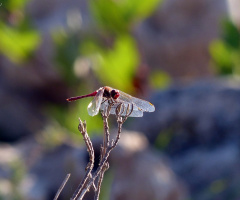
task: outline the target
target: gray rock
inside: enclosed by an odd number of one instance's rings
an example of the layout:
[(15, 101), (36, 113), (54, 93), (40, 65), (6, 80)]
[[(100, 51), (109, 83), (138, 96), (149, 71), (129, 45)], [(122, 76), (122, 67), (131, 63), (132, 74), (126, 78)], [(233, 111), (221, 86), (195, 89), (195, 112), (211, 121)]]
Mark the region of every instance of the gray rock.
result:
[(168, 132), (174, 135), (168, 146), (168, 153), (177, 154), (183, 150), (198, 145), (202, 145), (210, 147), (219, 143), (219, 142), (234, 141), (240, 136), (240, 124), (238, 123), (240, 119), (240, 105), (239, 101), (240, 95), (240, 82), (221, 79), (217, 80), (204, 80), (195, 82), (189, 85), (174, 85), (170, 88), (156, 94), (153, 98), (152, 103), (156, 106), (156, 111), (150, 114), (146, 113), (144, 117), (135, 120), (134, 129), (140, 130), (147, 134), (147, 136), (152, 142), (156, 139), (160, 133)]
[(240, 82), (228, 79), (219, 79), (217, 80), (211, 80), (200, 81), (187, 85), (176, 85), (155, 95), (152, 102), (156, 107), (156, 111), (140, 119), (136, 119), (134, 128), (145, 132), (151, 143), (155, 144), (169, 156), (172, 168), (176, 174), (186, 182), (190, 190), (191, 195), (193, 199), (200, 200), (224, 199), (237, 200), (240, 194), (238, 189), (239, 183), (240, 166), (239, 157), (240, 153), (239, 149), (240, 133)]

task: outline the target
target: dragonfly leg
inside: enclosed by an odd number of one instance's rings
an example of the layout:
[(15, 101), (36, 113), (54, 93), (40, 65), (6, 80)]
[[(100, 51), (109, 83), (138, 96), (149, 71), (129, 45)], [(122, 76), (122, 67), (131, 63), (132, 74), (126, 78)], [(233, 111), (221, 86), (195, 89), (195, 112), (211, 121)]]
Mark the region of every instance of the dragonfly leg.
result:
[[(115, 111), (115, 112), (117, 116), (121, 116), (121, 115), (123, 111), (122, 110), (123, 104), (121, 103), (119, 103), (116, 108)], [(124, 108), (123, 109), (124, 111)]]
[(110, 111), (112, 107), (112, 104), (109, 104), (106, 109), (107, 109), (107, 115), (110, 115)]
[(125, 113), (125, 107), (123, 103), (121, 103), (122, 107), (121, 105), (122, 111), (120, 112), (120, 116), (123, 115), (124, 111)]
[[(132, 114), (133, 110), (133, 104), (129, 104), (128, 103), (126, 114), (123, 119), (123, 121), (124, 123), (131, 114)], [(131, 110), (128, 109), (130, 109), (130, 105), (131, 105)]]
[(102, 101), (101, 104), (103, 104), (108, 100), (106, 99)]
[(125, 110), (124, 104), (123, 103), (118, 101), (114, 99), (111, 99), (113, 103), (113, 105), (116, 104), (117, 105), (115, 110), (115, 114), (118, 116), (124, 115), (123, 114)]
[[(111, 98), (109, 101), (108, 99), (108, 105), (106, 109), (107, 115), (109, 115), (112, 107), (114, 104), (114, 103)], [(105, 102), (107, 100), (106, 98)]]
[(107, 101), (108, 101), (108, 105), (104, 106), (102, 109), (102, 111), (103, 115), (108, 117), (109, 116), (112, 104), (113, 103), (109, 102), (111, 101), (106, 98), (104, 98), (101, 103), (102, 105)]
[(130, 106), (130, 104), (128, 104), (126, 115), (126, 117), (128, 117), (132, 114), (133, 110), (133, 104), (131, 104), (131, 110), (129, 110)]

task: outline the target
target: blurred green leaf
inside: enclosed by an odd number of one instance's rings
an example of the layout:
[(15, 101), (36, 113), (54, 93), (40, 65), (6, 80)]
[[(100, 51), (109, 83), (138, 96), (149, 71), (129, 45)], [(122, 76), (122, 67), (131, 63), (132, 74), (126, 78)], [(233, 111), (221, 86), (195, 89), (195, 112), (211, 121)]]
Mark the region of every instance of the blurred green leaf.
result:
[(233, 48), (238, 49), (240, 46), (240, 33), (236, 26), (229, 20), (225, 20), (223, 23), (223, 39), (227, 45)]
[(150, 0), (146, 1), (132, 0), (123, 0), (119, 1), (111, 0), (97, 0), (99, 1), (92, 0), (90, 6), (92, 12), (99, 24), (105, 29), (112, 32), (117, 33), (128, 32), (130, 27), (132, 23), (140, 20), (150, 15), (157, 6), (159, 4), (160, 0)]
[(79, 40), (76, 35), (67, 35), (67, 33), (62, 29), (59, 30), (54, 32), (53, 31), (52, 36), (56, 46), (56, 53), (55, 58), (59, 68), (59, 70), (62, 76), (69, 83), (75, 83), (76, 81), (76, 76), (74, 76), (73, 69), (73, 64), (79, 54)]
[(162, 71), (158, 70), (159, 71), (155, 71), (151, 72), (150, 77), (150, 83), (152, 88), (157, 89), (161, 89), (165, 88), (169, 85), (171, 81), (170, 76), (166, 73)]
[(214, 65), (217, 70), (218, 74), (223, 75), (240, 75), (240, 33), (236, 26), (234, 25), (232, 21), (228, 20), (224, 20), (223, 23), (223, 32), (222, 39), (217, 40), (213, 41), (210, 45), (209, 51)]
[(40, 41), (40, 36), (37, 31), (31, 30), (21, 30), (5, 25), (2, 23), (0, 23), (0, 51), (12, 61), (15, 62), (21, 62), (27, 59), (31, 54), (37, 47)]
[(225, 75), (227, 74), (231, 74), (233, 70), (232, 71), (233, 65), (232, 57), (231, 53), (231, 49), (228, 48), (223, 41), (219, 40), (215, 40), (215, 41), (211, 43), (210, 48), (210, 53), (213, 59), (213, 60), (218, 67), (217, 66), (218, 73)]
[(24, 8), (26, 4), (29, 0), (2, 0), (2, 4), (3, 2), (4, 7), (10, 11), (18, 10), (22, 10)]
[(90, 39), (83, 41), (80, 46), (80, 50), (79, 50), (82, 56), (83, 55), (89, 55), (98, 54), (98, 52), (102, 51), (102, 47), (99, 45), (97, 41), (91, 38)]
[(9, 180), (10, 180), (12, 188), (12, 194), (10, 198), (14, 200), (17, 199), (15, 200), (19, 199), (19, 200), (23, 199), (22, 193), (19, 189), (21, 182), (26, 174), (26, 168), (25, 164), (23, 160), (19, 159), (14, 161), (10, 164), (9, 168), (11, 171), (11, 176)]
[(160, 132), (157, 137), (155, 141), (155, 144), (154, 144), (156, 148), (161, 149), (163, 150), (167, 148), (171, 141), (173, 136), (173, 132), (174, 128), (172, 127), (169, 128)]
[(109, 31), (115, 31), (119, 32), (126, 31), (127, 28), (125, 20), (120, 6), (115, 2), (111, 0), (102, 0), (94, 1), (94, 0), (90, 2), (90, 7), (93, 14), (95, 18), (99, 24), (101, 26), (105, 29)]
[(96, 67), (95, 71), (101, 81), (105, 85), (110, 85), (116, 88), (126, 91), (133, 91), (133, 78), (135, 74), (136, 69), (139, 63), (139, 57), (135, 42), (130, 36), (121, 36), (117, 38), (112, 49), (100, 52), (99, 67)]
[(221, 192), (226, 189), (227, 185), (228, 187), (226, 180), (222, 179), (218, 179), (220, 180), (216, 180), (211, 183), (210, 188), (211, 193), (217, 194)]
[(149, 16), (158, 6), (162, 0), (153, 0), (147, 1), (131, 0), (127, 0), (128, 8), (129, 8), (128, 11), (130, 17), (128, 18), (135, 20), (135, 19), (140, 20), (141, 20)]
[(10, 166), (11, 170), (12, 170), (12, 174), (11, 179), (10, 179), (14, 186), (17, 186), (21, 181), (24, 176), (25, 172), (25, 166), (23, 162), (21, 161), (23, 160), (18, 159), (20, 160), (13, 161)]

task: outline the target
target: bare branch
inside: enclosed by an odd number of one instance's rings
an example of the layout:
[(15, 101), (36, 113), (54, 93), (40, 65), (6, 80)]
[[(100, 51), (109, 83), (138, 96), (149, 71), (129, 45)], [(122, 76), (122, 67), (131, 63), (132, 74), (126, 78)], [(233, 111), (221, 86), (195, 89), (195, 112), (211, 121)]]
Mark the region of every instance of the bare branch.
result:
[(107, 161), (104, 165), (104, 166), (99, 176), (97, 187), (97, 191), (96, 189), (94, 200), (99, 200), (99, 198), (100, 190), (104, 175), (105, 171), (109, 168), (109, 164)]
[(105, 112), (104, 110), (102, 113), (101, 113), (104, 125), (104, 138), (107, 140), (103, 140), (107, 143), (104, 145), (105, 150), (108, 145), (109, 147), (110, 136), (108, 122), (108, 118), (110, 113), (110, 109), (109, 108), (111, 108), (109, 105), (108, 108)]
[(126, 120), (125, 118), (123, 122), (123, 120), (121, 116), (117, 116), (118, 128), (118, 132), (116, 138), (111, 147), (111, 148), (115, 148), (120, 138), (120, 135), (122, 130), (122, 126), (123, 124)]
[(94, 173), (92, 178), (88, 183), (84, 189), (79, 197), (79, 199), (77, 200), (82, 200), (82, 199), (87, 191), (88, 191), (90, 187), (94, 182), (95, 180), (103, 170), (103, 169), (106, 164), (106, 163), (111, 151), (115, 148), (120, 138), (120, 134), (122, 129), (122, 126), (123, 122), (122, 117), (118, 116), (118, 133), (115, 140), (114, 140), (113, 144), (110, 144), (112, 145), (108, 147), (106, 152), (100, 163), (98, 168), (95, 173)]
[(65, 185), (67, 182), (71, 174), (69, 174), (71, 173), (67, 174), (64, 180), (58, 190), (54, 198), (54, 200), (57, 200), (60, 194), (65, 186)]
[(87, 181), (87, 180), (91, 178), (91, 172), (93, 168), (94, 164), (94, 151), (92, 143), (87, 133), (86, 128), (86, 121), (82, 122), (80, 118), (79, 119), (79, 124), (78, 128), (81, 133), (83, 136), (83, 138), (87, 147), (87, 150), (89, 154), (89, 162), (86, 168), (87, 170), (87, 171), (82, 181), (79, 185), (77, 189), (75, 191), (71, 199), (71, 200), (75, 200), (82, 191), (83, 190), (85, 185)]
[(99, 175), (102, 171), (104, 166), (105, 166), (105, 162), (106, 163), (110, 153), (113, 148), (109, 147), (111, 148), (107, 148), (107, 151), (104, 156), (100, 164), (99, 165), (99, 166), (95, 173), (94, 173), (92, 178), (81, 192), (81, 194), (78, 199), (78, 200), (82, 200), (82, 199), (87, 191), (88, 191), (90, 187), (93, 183), (95, 180)]
[[(91, 173), (93, 168), (94, 160), (94, 152), (93, 148), (92, 143), (87, 133), (86, 128), (86, 122), (83, 123), (79, 118), (79, 130), (82, 134), (88, 150), (90, 159), (89, 158), (89, 162), (87, 166), (87, 171), (82, 181), (75, 192), (74, 193), (71, 199), (72, 200), (76, 200), (74, 199), (78, 198), (78, 200), (82, 200), (85, 195), (89, 190), (91, 186), (93, 187), (95, 194), (94, 200), (99, 200), (99, 198), (100, 190), (104, 175), (105, 171), (109, 168), (109, 164), (108, 161), (107, 161), (111, 151), (116, 147), (120, 138), (120, 135), (122, 130), (122, 126), (123, 124), (132, 112), (133, 108), (130, 111), (130, 105), (126, 108), (123, 107), (123, 109), (127, 109), (126, 112), (126, 116), (122, 117), (121, 118), (122, 112), (121, 113), (122, 108), (122, 104), (119, 105), (116, 109), (117, 120), (118, 126), (118, 132), (116, 138), (110, 143), (110, 135), (108, 123), (108, 118), (110, 114), (112, 103), (101, 113), (104, 125), (103, 145), (101, 147), (101, 153), (100, 162), (98, 167), (94, 174)], [(97, 184), (95, 187), (95, 181), (97, 178)]]

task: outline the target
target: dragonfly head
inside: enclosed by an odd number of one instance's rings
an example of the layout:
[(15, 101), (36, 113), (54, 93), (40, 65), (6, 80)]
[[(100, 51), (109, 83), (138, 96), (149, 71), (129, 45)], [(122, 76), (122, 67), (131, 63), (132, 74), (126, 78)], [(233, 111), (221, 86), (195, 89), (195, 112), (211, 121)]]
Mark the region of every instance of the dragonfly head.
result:
[(120, 95), (119, 91), (114, 89), (111, 91), (111, 96), (113, 99), (117, 99)]

